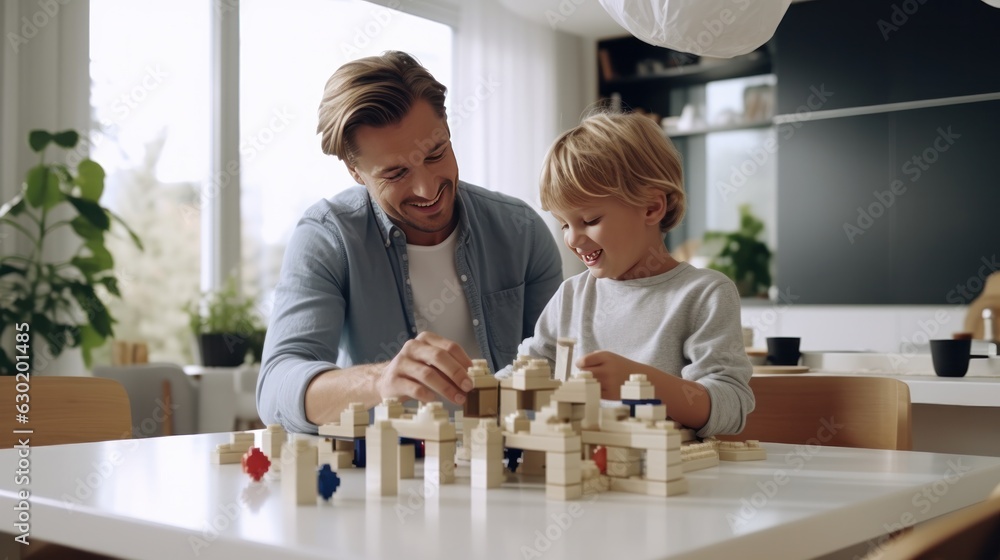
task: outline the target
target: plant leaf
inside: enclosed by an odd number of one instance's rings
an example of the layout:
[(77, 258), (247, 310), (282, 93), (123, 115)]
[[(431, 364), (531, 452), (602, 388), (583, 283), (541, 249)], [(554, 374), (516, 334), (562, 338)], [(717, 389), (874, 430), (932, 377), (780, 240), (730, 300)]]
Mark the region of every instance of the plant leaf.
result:
[(92, 286), (78, 282), (69, 283), (69, 287), (74, 297), (80, 305), (82, 311), (86, 314), (91, 326), (102, 336), (108, 337), (113, 335), (112, 324), (112, 320), (104, 304), (97, 296)]
[(39, 165), (30, 169), (27, 175), (26, 199), (31, 206), (49, 209), (63, 200), (66, 196), (60, 191), (58, 174), (47, 165)]
[(20, 193), (2, 206), (0, 206), (0, 219), (9, 214), (15, 216), (24, 210), (25, 206), (24, 193)]
[(106, 210), (97, 203), (93, 201), (71, 196), (66, 196), (67, 200), (75, 207), (82, 217), (86, 219), (94, 226), (103, 231), (107, 231), (110, 226), (110, 219)]
[(99, 264), (91, 257), (75, 257), (71, 259), (70, 263), (78, 269), (89, 281), (95, 274), (107, 269), (102, 269)]
[(58, 145), (64, 148), (70, 148), (75, 147), (79, 140), (79, 134), (74, 130), (68, 130), (51, 135), (51, 139)]
[(113, 276), (106, 276), (99, 279), (98, 282), (106, 287), (109, 293), (120, 298), (121, 296), (120, 290), (118, 285), (117, 278)]
[(78, 216), (70, 222), (70, 225), (75, 232), (81, 237), (86, 240), (97, 240), (103, 243), (104, 237), (104, 232), (96, 227), (87, 220), (81, 216)]
[(140, 251), (144, 251), (143, 245), (140, 239), (136, 233), (117, 215), (109, 210), (106, 212), (116, 221), (125, 228), (133, 242), (137, 247)]
[(0, 264), (0, 277), (4, 276), (8, 274), (16, 273), (25, 276), (25, 270), (21, 268), (12, 265), (6, 264)]
[(73, 182), (80, 187), (81, 197), (90, 201), (97, 202), (100, 198), (103, 192), (105, 184), (105, 172), (101, 166), (95, 162), (89, 159), (84, 159), (78, 166), (77, 171), (78, 175)]
[(107, 270), (113, 268), (114, 264), (113, 256), (104, 245), (102, 241), (89, 240), (84, 245), (90, 250), (92, 259), (95, 264), (100, 267), (99, 271)]
[(42, 130), (32, 130), (29, 134), (29, 144), (33, 151), (37, 153), (42, 152), (53, 139), (53, 136), (49, 132)]
[(91, 367), (92, 359), (92, 350), (101, 347), (105, 342), (106, 338), (99, 333), (92, 327), (88, 325), (84, 325), (80, 327), (80, 343), (85, 365), (88, 369)]

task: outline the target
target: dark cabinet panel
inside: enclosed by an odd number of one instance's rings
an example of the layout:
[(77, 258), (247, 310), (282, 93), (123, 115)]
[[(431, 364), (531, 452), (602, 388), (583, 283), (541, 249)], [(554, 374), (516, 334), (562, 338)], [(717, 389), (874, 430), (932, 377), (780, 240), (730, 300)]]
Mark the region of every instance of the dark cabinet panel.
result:
[(775, 70), (779, 85), (777, 106), (779, 114), (794, 113), (804, 103), (812, 87), (824, 86), (835, 93), (822, 109), (835, 109), (1000, 91), (1000, 42), (996, 39), (1000, 28), (1000, 9), (990, 7), (980, 0), (815, 0), (791, 5), (775, 35), (776, 53)]
[(778, 220), (777, 285), (800, 297), (796, 303), (829, 304), (967, 304), (982, 288), (981, 277), (995, 270), (1000, 252), (1000, 186), (995, 167), (1000, 147), (1000, 100), (951, 106), (805, 122), (780, 149), (778, 184)]
[(851, 119), (838, 119), (803, 123), (794, 135), (780, 145), (778, 169), (778, 241), (776, 281), (782, 292), (800, 296), (796, 303), (885, 303), (891, 296), (891, 268), (888, 260), (891, 232), (890, 218), (877, 210), (878, 218), (870, 215), (872, 203), (877, 201), (873, 193), (890, 187), (890, 148), (885, 133), (889, 116), (885, 115), (870, 115)]

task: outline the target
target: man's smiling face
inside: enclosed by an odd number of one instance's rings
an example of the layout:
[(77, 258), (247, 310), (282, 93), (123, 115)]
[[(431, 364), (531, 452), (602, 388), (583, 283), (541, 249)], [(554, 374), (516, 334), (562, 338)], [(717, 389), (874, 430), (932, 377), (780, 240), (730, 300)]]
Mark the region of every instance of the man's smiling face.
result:
[(437, 115), (427, 101), (419, 99), (399, 123), (383, 127), (364, 125), (357, 128), (354, 134), (354, 144), (357, 154), (353, 165), (347, 167), (359, 184), (364, 184), (372, 197), (391, 220), (405, 232), (408, 243), (419, 245), (435, 245), (443, 242), (454, 229), (456, 223), (455, 202), (457, 195), (458, 169), (445, 119)]

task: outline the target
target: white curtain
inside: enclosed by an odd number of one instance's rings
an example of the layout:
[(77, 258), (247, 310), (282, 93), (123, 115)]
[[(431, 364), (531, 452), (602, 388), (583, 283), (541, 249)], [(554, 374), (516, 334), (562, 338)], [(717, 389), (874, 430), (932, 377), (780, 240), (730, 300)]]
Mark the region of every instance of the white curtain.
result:
[[(459, 25), (456, 32), (454, 85), (448, 99), (449, 117), (461, 178), (468, 182), (523, 199), (538, 209), (538, 180), (545, 153), (552, 142), (563, 130), (577, 124), (585, 106), (594, 100), (583, 87), (583, 67), (593, 58), (586, 55), (586, 41), (514, 15), (495, 0), (466, 0), (461, 3)], [(564, 274), (568, 275), (583, 269), (577, 259), (566, 253), (564, 257)], [(554, 222), (546, 213), (540, 212), (555, 232)]]

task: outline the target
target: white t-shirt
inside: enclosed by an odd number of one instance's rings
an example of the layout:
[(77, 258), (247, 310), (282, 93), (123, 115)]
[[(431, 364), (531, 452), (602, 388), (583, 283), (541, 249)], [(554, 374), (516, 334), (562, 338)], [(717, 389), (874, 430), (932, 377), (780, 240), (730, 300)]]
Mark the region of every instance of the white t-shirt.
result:
[(455, 261), (455, 250), (458, 229), (456, 228), (446, 240), (435, 246), (407, 245), (410, 283), (413, 294), (416, 320), (418, 332), (430, 331), (458, 343), (472, 359), (482, 358), (482, 354), (476, 339), (471, 312), (457, 272)]

